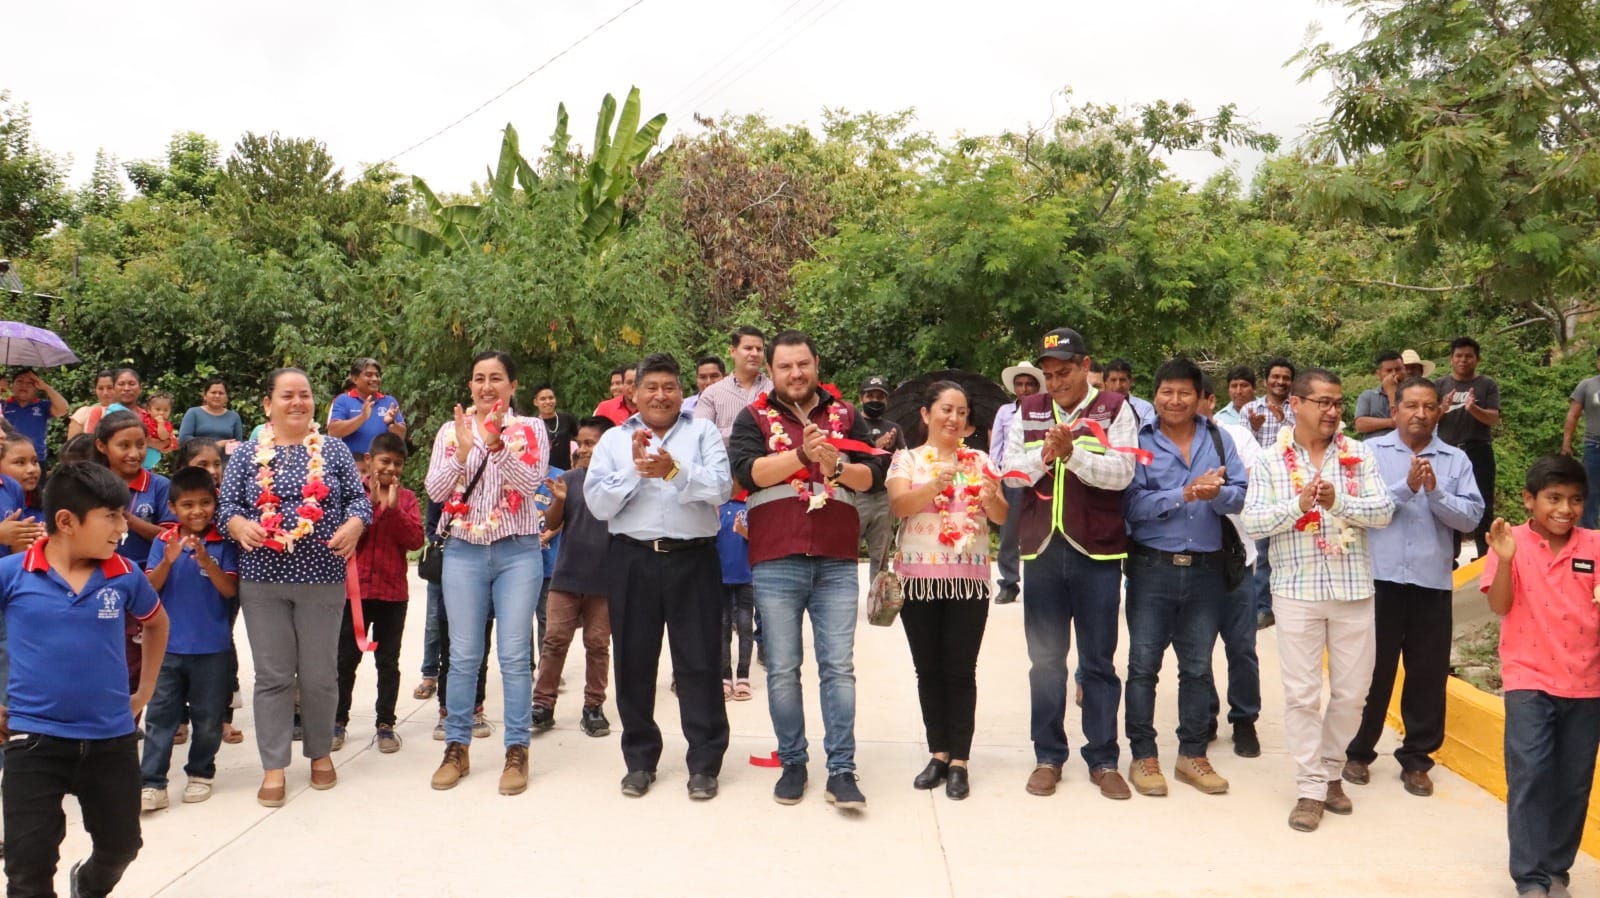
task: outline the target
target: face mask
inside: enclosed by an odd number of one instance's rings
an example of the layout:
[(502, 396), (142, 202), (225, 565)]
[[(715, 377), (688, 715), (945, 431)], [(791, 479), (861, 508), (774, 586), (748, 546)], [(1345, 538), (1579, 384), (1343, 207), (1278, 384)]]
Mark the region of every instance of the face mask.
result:
[(864, 414), (869, 417), (876, 418), (880, 417), (886, 412), (886, 403), (879, 401), (862, 402), (861, 408)]

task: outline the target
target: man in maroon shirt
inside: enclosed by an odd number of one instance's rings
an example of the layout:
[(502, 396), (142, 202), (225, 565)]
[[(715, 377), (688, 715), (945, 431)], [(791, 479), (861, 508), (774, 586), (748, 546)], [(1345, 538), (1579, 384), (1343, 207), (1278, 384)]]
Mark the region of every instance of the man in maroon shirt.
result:
[[(735, 480), (747, 490), (749, 552), (757, 609), (761, 617), (766, 651), (769, 704), (783, 769), (773, 795), (780, 804), (798, 804), (805, 791), (808, 756), (799, 672), (802, 655), (802, 618), (810, 613), (828, 758), (827, 801), (847, 810), (865, 807), (855, 773), (853, 641), (858, 609), (858, 551), (860, 524), (854, 502), (856, 493), (882, 487), (889, 456), (871, 448), (866, 426), (851, 405), (819, 387), (819, 359), (813, 341), (804, 333), (788, 330), (766, 347), (766, 360), (774, 386), (738, 415), (729, 438), (729, 458)], [(855, 440), (865, 451), (849, 451), (836, 444)]]

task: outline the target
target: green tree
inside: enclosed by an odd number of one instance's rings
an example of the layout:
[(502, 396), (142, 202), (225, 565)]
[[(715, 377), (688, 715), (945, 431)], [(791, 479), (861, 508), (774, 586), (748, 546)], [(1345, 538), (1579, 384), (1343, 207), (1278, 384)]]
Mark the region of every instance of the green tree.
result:
[(169, 142), (165, 161), (137, 160), (126, 164), (127, 176), (141, 195), (154, 199), (167, 200), (192, 200), (204, 206), (216, 192), (218, 182), (222, 175), (218, 144), (198, 131), (175, 132)]
[[(1320, 213), (1407, 231), (1400, 275), (1414, 279), (1400, 287), (1472, 304), (1509, 302), (1515, 313), (1509, 324), (1538, 323), (1548, 339), (1563, 346), (1572, 340), (1580, 321), (1599, 307), (1600, 241), (1597, 237), (1600, 184), (1600, 6), (1580, 0), (1344, 0), (1364, 21), (1364, 38), (1348, 50), (1317, 43), (1299, 55), (1306, 75), (1332, 78), (1331, 112), (1313, 131), (1301, 201)], [(1480, 267), (1456, 281), (1429, 284), (1419, 276), (1451, 252), (1480, 260)]]
[(12, 103), (10, 91), (0, 90), (0, 253), (27, 255), (37, 237), (47, 232), (60, 220), (71, 212), (71, 199), (66, 188), (64, 160), (33, 144), (31, 114), (27, 104)]

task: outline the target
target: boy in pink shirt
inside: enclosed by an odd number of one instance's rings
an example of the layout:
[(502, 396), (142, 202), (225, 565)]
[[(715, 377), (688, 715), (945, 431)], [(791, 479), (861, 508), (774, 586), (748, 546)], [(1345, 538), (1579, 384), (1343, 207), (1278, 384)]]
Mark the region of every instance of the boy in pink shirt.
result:
[(1600, 607), (1596, 603), (1596, 567), (1600, 562), (1600, 532), (1577, 527), (1587, 490), (1585, 470), (1568, 456), (1549, 456), (1535, 462), (1527, 473), (1523, 498), (1529, 521), (1515, 528), (1496, 518), (1487, 537), (1491, 548), (1480, 583), (1492, 610), (1502, 618), (1500, 647), (1506, 716), (1505, 747), (1510, 872), (1520, 896), (1566, 896), (1569, 873), (1582, 836), (1600, 739)]

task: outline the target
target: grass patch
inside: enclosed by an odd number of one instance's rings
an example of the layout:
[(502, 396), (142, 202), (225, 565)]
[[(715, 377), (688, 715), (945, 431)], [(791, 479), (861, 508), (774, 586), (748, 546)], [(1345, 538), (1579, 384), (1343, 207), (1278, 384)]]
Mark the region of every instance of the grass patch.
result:
[(1454, 675), (1489, 693), (1500, 695), (1503, 689), (1498, 648), (1501, 621), (1495, 620), (1470, 629), (1456, 637), (1453, 644), (1451, 667)]

